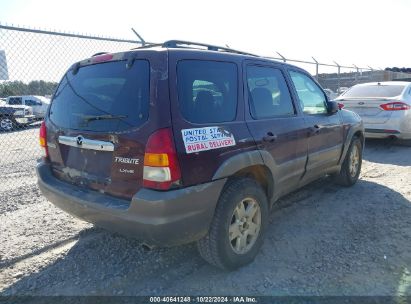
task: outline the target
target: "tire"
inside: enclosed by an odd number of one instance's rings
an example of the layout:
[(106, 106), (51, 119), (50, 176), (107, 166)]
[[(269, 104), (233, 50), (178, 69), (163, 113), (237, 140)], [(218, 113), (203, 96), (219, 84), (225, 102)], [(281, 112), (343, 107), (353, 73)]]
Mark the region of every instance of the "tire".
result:
[(8, 116), (3, 116), (1, 117), (0, 118), (0, 130), (2, 131), (6, 131), (6, 132), (14, 130), (16, 127), (16, 123), (13, 119)]
[[(334, 177), (336, 183), (342, 186), (348, 187), (354, 185), (357, 181), (359, 177), (361, 171), (362, 159), (362, 144), (361, 140), (357, 137), (352, 139), (352, 140), (343, 163), (341, 169), (340, 173), (336, 174)], [(357, 159), (356, 161), (353, 159)]]
[[(224, 270), (234, 270), (252, 262), (258, 253), (263, 243), (264, 236), (268, 221), (268, 204), (267, 197), (261, 186), (255, 180), (248, 178), (234, 180), (228, 183), (224, 188), (220, 196), (210, 228), (207, 235), (196, 243), (200, 254), (207, 262), (215, 266)], [(246, 217), (243, 223), (240, 219), (242, 214)], [(245, 209), (238, 208), (241, 204)]]

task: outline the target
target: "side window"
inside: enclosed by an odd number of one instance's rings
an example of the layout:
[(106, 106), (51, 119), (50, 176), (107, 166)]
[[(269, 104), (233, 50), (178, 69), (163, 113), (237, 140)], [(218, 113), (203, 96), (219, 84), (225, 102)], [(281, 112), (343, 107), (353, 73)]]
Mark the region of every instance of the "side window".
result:
[(11, 98), (10, 98), (8, 103), (11, 105), (22, 105), (22, 98), (20, 97), (13, 97)]
[(25, 105), (29, 106), (33, 106), (38, 105), (38, 102), (34, 100), (25, 100)]
[(238, 84), (237, 67), (234, 63), (194, 60), (181, 60), (177, 66), (177, 77), (179, 104), (181, 112), (184, 118), (193, 123), (208, 123), (233, 121), (236, 117)]
[(293, 71), (289, 72), (298, 95), (300, 103), (303, 109), (303, 112), (309, 114), (320, 114), (327, 113), (326, 102), (325, 94), (323, 92), (314, 81), (305, 74)]
[(250, 113), (254, 119), (260, 119), (277, 117), (282, 116), (291, 116), (295, 114), (295, 112), (288, 87), (280, 70), (275, 68), (254, 66), (247, 66), (247, 81), (249, 96)]

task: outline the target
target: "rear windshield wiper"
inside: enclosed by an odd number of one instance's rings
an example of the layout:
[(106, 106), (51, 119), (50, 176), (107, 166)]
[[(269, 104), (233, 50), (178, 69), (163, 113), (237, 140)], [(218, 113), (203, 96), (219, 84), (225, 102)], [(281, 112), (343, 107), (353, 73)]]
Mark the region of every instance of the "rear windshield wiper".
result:
[(87, 122), (101, 120), (108, 120), (112, 119), (114, 120), (119, 119), (123, 119), (129, 117), (126, 115), (114, 115), (108, 114), (106, 115), (94, 115), (96, 116), (90, 115), (85, 115), (82, 117), (84, 122)]

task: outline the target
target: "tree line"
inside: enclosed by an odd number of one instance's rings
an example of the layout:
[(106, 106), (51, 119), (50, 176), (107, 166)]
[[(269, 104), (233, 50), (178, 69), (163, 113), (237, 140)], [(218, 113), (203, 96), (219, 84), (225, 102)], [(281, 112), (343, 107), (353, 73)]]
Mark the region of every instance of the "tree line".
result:
[(398, 72), (411, 73), (411, 68), (407, 68), (403, 67), (404, 68), (394, 67), (388, 67), (384, 69), (387, 71)]
[(58, 84), (59, 83), (53, 82), (48, 82), (41, 80), (36, 80), (25, 83), (21, 81), (12, 81), (8, 82), (0, 83), (0, 97), (16, 96), (23, 95), (39, 95), (41, 96), (52, 95)]

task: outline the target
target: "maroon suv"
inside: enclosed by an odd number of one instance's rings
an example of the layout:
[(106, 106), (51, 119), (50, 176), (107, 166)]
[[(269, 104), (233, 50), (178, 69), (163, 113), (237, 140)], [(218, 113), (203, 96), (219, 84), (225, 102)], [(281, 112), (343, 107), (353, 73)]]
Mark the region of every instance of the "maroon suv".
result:
[(362, 119), (351, 111), (339, 110), (336, 103), (328, 101), (326, 95), (316, 81), (305, 71), (297, 67), (222, 47), (179, 41), (169, 41), (160, 45), (154, 45), (116, 54), (101, 54), (74, 64), (63, 77), (53, 97), (48, 113), (40, 131), (40, 141), (45, 150), (45, 156), (37, 167), (38, 180), (41, 191), (52, 203), (71, 214), (101, 227), (135, 237), (150, 246), (170, 246), (197, 241), (200, 253), (209, 263), (225, 269), (234, 269), (251, 262), (261, 247), (270, 209), (278, 198), (326, 174), (333, 175), (340, 184), (350, 186), (356, 182), (360, 173), (364, 140)]

